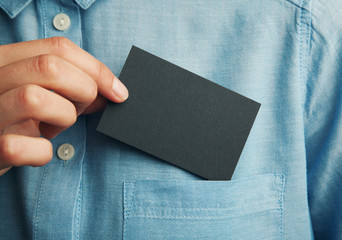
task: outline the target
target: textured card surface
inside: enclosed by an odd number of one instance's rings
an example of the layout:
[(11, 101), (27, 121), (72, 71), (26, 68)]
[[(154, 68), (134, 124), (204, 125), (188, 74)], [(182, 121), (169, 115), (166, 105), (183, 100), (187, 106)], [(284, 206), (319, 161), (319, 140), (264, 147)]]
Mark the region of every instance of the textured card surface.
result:
[(99, 124), (97, 130), (116, 139), (202, 177), (211, 180), (230, 180), (261, 104), (256, 102), (164, 60), (138, 48), (133, 46), (123, 68), (119, 78), (128, 87), (130, 95), (126, 102), (120, 104), (110, 103), (106, 107)]

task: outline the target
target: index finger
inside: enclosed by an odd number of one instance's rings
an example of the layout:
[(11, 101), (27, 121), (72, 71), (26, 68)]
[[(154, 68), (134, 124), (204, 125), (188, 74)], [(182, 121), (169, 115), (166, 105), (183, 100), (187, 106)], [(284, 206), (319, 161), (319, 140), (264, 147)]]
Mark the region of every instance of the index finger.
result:
[(51, 54), (60, 57), (81, 69), (96, 81), (100, 94), (111, 101), (118, 102), (122, 102), (126, 100), (128, 96), (128, 90), (117, 78), (110, 70), (107, 66), (87, 52), (82, 49), (66, 38), (62, 37), (52, 37), (54, 38), (43, 39), (17, 43), (13, 44), (0, 46), (0, 67), (28, 58), (44, 54)]

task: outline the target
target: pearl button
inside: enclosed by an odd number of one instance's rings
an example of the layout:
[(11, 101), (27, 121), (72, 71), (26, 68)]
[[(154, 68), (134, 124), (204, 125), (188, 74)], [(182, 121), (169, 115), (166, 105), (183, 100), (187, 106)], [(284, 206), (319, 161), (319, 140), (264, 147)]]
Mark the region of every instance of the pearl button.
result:
[(73, 157), (75, 152), (74, 147), (70, 144), (66, 143), (64, 144), (63, 144), (58, 148), (57, 153), (58, 157), (62, 160), (69, 160)]
[(69, 16), (63, 13), (60, 13), (55, 16), (53, 20), (53, 24), (56, 29), (62, 31), (67, 30), (70, 26), (71, 22)]

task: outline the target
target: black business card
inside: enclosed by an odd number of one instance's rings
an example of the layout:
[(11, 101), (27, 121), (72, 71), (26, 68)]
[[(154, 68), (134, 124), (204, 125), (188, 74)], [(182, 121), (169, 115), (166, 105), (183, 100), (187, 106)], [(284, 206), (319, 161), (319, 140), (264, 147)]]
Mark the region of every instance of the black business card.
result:
[(108, 104), (99, 123), (97, 130), (116, 139), (157, 157), (165, 161), (210, 180), (230, 180), (261, 104), (256, 102), (164, 60), (138, 48), (133, 46), (126, 61), (119, 78), (129, 89), (130, 95), (126, 102), (120, 104), (112, 103)]

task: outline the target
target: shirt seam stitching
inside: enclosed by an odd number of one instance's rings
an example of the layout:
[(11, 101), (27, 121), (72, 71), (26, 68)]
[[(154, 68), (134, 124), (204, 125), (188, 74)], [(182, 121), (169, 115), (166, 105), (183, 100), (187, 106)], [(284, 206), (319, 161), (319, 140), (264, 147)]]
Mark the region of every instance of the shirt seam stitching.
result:
[(47, 30), (46, 24), (47, 20), (46, 15), (45, 3), (44, 0), (41, 0), (41, 10), (42, 18), (43, 34), (43, 35), (44, 40), (47, 36), (47, 35), (46, 28)]
[[(304, 85), (302, 86), (305, 86), (305, 82), (303, 81), (307, 80), (308, 74), (307, 70), (308, 68), (308, 63), (309, 49), (311, 38), (311, 18), (312, 14), (311, 11), (310, 11), (305, 8), (301, 8), (300, 17), (300, 22), (299, 49), (299, 75), (300, 79)], [(311, 1), (302, 0), (303, 4), (310, 4), (311, 7)], [(304, 100), (302, 100), (302, 105), (304, 108)], [(308, 11), (310, 13), (304, 13), (304, 11)]]
[(282, 175), (281, 178), (281, 187), (282, 187), (278, 201), (280, 208), (280, 239), (283, 239), (283, 218), (284, 202), (285, 186), (285, 175)]
[[(247, 216), (244, 214), (233, 214), (222, 216), (193, 216), (173, 215), (168, 215), (148, 214), (136, 214), (129, 217), (134, 218), (146, 218), (165, 219), (190, 219), (209, 220), (226, 219), (237, 218), (235, 217)], [(276, 209), (269, 209), (251, 214), (246, 214), (249, 216), (257, 215), (260, 213), (274, 211), (280, 211), (280, 209), (278, 208)]]
[(128, 208), (127, 210), (128, 205), (127, 207), (127, 183), (124, 182), (123, 187), (124, 188), (123, 195), (124, 195), (123, 198), (124, 211), (123, 212), (123, 239), (126, 239), (126, 227), (127, 229), (126, 223), (127, 225), (126, 218), (128, 214), (129, 210)]
[(47, 164), (44, 168), (43, 172), (42, 181), (41, 179), (40, 189), (38, 197), (37, 207), (35, 219), (34, 230), (34, 234), (33, 239), (37, 239), (38, 226), (39, 222), (40, 211), (40, 207), (42, 196), (44, 192), (45, 186), (45, 185), (46, 174), (48, 166)]
[[(299, 76), (300, 82), (302, 86), (303, 92), (305, 94), (307, 90), (306, 83), (308, 79), (308, 71), (309, 57), (310, 47), (312, 35), (311, 33), (312, 29), (312, 0), (302, 0), (302, 5), (308, 6), (301, 8), (300, 14), (299, 37)], [(303, 129), (305, 124), (304, 124), (305, 104), (306, 98), (304, 94), (301, 100), (301, 105), (303, 112)], [(304, 148), (306, 148), (305, 139), (303, 139), (304, 143)], [(305, 132), (304, 135), (305, 137)]]
[(79, 190), (77, 200), (77, 208), (76, 212), (77, 210), (76, 219), (76, 239), (79, 240), (80, 238), (80, 221), (81, 213), (80, 215), (81, 209), (81, 202), (82, 192), (81, 181), (80, 183)]

